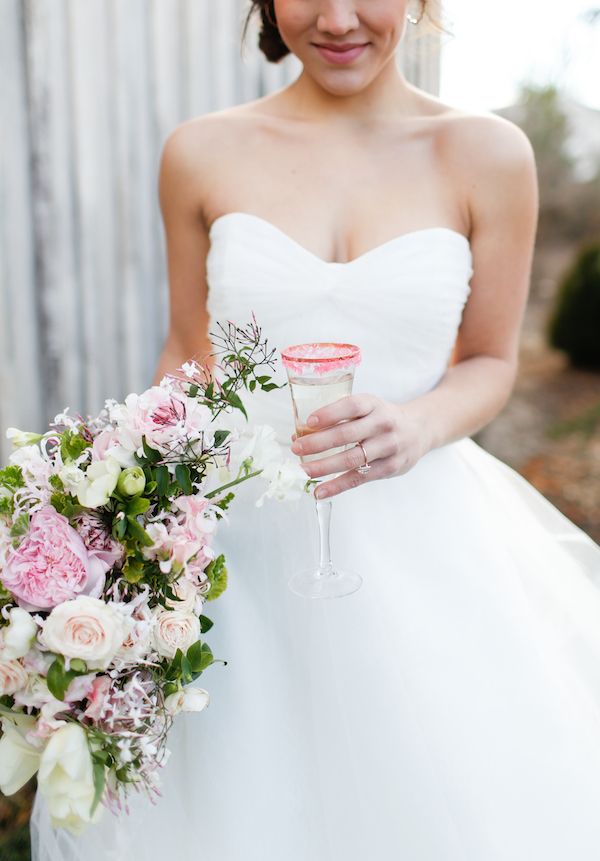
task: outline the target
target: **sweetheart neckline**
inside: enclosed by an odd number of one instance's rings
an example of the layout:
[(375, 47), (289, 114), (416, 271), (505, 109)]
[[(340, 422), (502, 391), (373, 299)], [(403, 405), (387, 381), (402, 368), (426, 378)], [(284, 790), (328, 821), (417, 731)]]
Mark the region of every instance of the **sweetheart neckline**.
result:
[(436, 226), (420, 228), (402, 233), (379, 244), (348, 261), (327, 261), (307, 248), (274, 223), (258, 215), (241, 211), (230, 211), (217, 216), (211, 223), (208, 229), (208, 234), (210, 238), (216, 225), (228, 218), (239, 216), (248, 218), (264, 225), (286, 239), (290, 244), (323, 265), (331, 267), (348, 267), (389, 246), (396, 242), (427, 233), (434, 232), (445, 232), (449, 235), (455, 236), (466, 243), (467, 248), (471, 254), (471, 244), (469, 238), (459, 231), (447, 226)]

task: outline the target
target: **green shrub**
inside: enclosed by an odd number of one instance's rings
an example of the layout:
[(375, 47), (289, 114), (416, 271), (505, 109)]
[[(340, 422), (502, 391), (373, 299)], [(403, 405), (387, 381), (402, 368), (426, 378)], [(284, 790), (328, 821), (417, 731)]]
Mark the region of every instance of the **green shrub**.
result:
[(583, 248), (579, 251), (573, 264), (564, 277), (558, 292), (555, 306), (549, 320), (547, 333), (550, 346), (566, 352), (574, 366), (591, 369), (600, 369), (600, 243), (594, 243)]

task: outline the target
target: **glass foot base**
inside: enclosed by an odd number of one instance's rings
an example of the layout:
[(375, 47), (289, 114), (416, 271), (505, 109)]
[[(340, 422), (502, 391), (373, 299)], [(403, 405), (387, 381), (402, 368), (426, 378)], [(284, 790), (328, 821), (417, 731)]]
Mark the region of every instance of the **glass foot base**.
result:
[(290, 590), (301, 597), (312, 598), (332, 598), (341, 597), (351, 594), (359, 589), (362, 583), (362, 578), (357, 573), (343, 569), (336, 568), (333, 573), (324, 575), (319, 573), (315, 567), (301, 571), (293, 575), (288, 582)]

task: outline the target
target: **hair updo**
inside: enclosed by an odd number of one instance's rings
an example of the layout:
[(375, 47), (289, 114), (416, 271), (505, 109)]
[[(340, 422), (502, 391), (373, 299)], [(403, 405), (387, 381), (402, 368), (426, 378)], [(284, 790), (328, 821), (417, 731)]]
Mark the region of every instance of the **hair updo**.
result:
[[(269, 62), (276, 63), (291, 52), (283, 40), (276, 23), (274, 4), (274, 0), (251, 0), (251, 5), (245, 20), (242, 35), (242, 42), (244, 41), (248, 25), (252, 17), (258, 12), (260, 19), (260, 25), (258, 44), (260, 49)], [(426, 17), (437, 31), (443, 30), (436, 10), (440, 0), (418, 0), (421, 6), (418, 18), (419, 23)]]

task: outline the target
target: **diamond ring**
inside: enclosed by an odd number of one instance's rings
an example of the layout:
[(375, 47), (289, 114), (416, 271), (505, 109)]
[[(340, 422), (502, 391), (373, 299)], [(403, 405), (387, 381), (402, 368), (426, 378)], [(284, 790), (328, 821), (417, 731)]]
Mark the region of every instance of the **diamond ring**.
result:
[(363, 444), (360, 441), (355, 444), (360, 447), (365, 459), (365, 463), (361, 466), (355, 468), (357, 472), (362, 475), (367, 474), (371, 467), (368, 461), (367, 455)]

